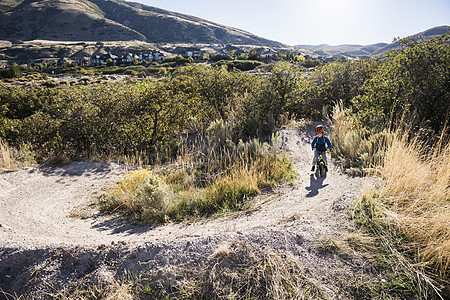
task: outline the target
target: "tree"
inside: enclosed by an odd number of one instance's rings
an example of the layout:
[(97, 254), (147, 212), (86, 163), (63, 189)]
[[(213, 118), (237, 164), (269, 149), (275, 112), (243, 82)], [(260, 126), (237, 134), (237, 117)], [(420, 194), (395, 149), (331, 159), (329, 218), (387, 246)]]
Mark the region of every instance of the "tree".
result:
[(372, 78), (365, 86), (364, 94), (353, 99), (354, 106), (362, 120), (369, 125), (374, 122), (385, 123), (391, 118), (399, 120), (407, 107), (411, 111), (418, 121), (417, 127), (430, 128), (437, 132), (442, 129), (445, 121), (449, 120), (450, 115), (450, 46), (446, 41), (446, 36), (419, 43), (412, 43), (408, 47), (398, 51), (389, 53)]
[(303, 62), (305, 61), (305, 57), (302, 55), (295, 55), (294, 60), (296, 62)]
[(0, 77), (5, 78), (15, 78), (20, 77), (22, 76), (22, 72), (18, 64), (17, 63), (13, 63), (12, 65), (4, 69), (0, 70)]
[(271, 70), (272, 75), (269, 79), (268, 87), (266, 91), (267, 96), (270, 101), (270, 105), (269, 109), (273, 114), (275, 121), (278, 121), (288, 102), (297, 102), (297, 89), (300, 78), (300, 70), (295, 66), (287, 62), (278, 62)]
[(258, 59), (258, 55), (255, 50), (252, 50), (249, 55), (248, 58), (248, 59), (252, 60), (256, 60)]

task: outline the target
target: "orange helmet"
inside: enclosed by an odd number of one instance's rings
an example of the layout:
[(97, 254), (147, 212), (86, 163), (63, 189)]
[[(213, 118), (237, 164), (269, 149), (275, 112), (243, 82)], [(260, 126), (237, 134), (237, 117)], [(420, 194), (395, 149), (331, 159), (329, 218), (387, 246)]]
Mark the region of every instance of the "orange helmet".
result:
[(324, 133), (324, 127), (323, 125), (319, 125), (317, 126), (316, 126), (315, 130), (315, 134)]

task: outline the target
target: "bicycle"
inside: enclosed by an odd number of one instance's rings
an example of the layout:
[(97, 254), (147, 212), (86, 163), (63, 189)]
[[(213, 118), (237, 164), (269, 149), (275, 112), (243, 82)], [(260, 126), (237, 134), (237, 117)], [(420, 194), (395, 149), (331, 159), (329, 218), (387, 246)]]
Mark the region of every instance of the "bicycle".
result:
[(318, 159), (316, 165), (316, 176), (319, 177), (326, 177), (327, 169), (325, 162), (323, 158), (323, 155), (325, 151), (318, 151)]

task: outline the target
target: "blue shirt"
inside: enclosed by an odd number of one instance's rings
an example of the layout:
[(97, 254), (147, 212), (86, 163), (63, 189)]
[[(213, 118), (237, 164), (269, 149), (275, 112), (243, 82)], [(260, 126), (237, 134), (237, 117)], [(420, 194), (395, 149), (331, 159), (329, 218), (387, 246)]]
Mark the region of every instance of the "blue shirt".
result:
[(315, 148), (319, 151), (326, 151), (327, 149), (331, 149), (331, 144), (330, 140), (326, 137), (324, 136), (320, 137), (316, 136), (313, 140), (311, 144), (311, 145), (313, 149)]

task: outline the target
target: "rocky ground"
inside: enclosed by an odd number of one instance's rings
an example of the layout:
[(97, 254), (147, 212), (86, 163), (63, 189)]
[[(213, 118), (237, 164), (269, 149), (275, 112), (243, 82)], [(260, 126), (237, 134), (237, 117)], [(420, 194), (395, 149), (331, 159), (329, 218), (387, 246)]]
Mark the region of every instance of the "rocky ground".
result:
[(348, 246), (348, 241), (359, 235), (353, 228), (348, 209), (365, 188), (367, 181), (361, 178), (353, 178), (344, 174), (331, 162), (327, 178), (318, 178), (310, 172), (312, 155), (309, 143), (312, 139), (313, 126), (305, 129), (282, 129), (284, 149), (293, 160), (299, 176), (293, 184), (280, 186), (264, 192), (252, 201), (251, 209), (216, 219), (195, 221), (156, 226), (130, 224), (115, 217), (102, 215), (92, 203), (107, 185), (116, 181), (128, 171), (126, 166), (110, 163), (74, 162), (63, 167), (45, 168), (25, 168), (0, 174), (0, 287), (7, 295), (27, 291), (37, 298), (45, 298), (41, 292), (49, 287), (57, 289), (72, 281), (83, 279), (110, 281), (131, 272), (135, 274), (145, 270), (166, 270), (172, 267), (201, 267), (207, 257), (219, 248), (227, 247), (234, 243), (247, 243), (255, 249), (272, 252), (299, 262), (311, 281), (331, 299), (345, 299), (350, 297), (345, 287), (347, 282), (365, 278), (371, 269), (364, 254)]

